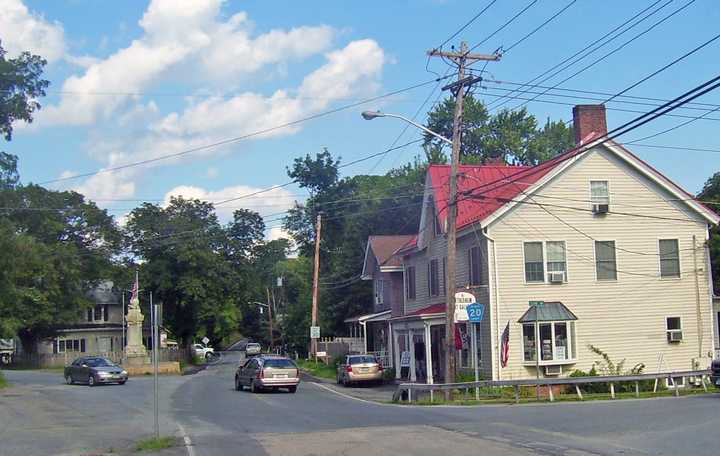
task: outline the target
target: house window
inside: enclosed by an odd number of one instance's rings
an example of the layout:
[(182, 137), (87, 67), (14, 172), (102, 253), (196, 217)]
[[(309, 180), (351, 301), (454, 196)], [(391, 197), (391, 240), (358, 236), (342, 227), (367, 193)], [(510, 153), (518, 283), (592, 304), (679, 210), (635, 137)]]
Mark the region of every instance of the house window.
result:
[[(535, 324), (523, 324), (523, 351), (524, 361), (529, 362), (536, 361), (535, 357), (539, 347), (541, 362), (561, 362), (570, 360), (574, 360), (576, 355), (575, 351), (573, 338), (574, 334), (574, 322), (542, 322), (537, 325), (537, 335), (536, 333)], [(535, 336), (539, 336), (539, 344), (537, 343), (538, 337)]]
[(591, 201), (594, 204), (609, 204), (609, 188), (608, 181), (601, 181), (590, 181), (590, 185)]
[(375, 283), (375, 304), (379, 305), (384, 303), (384, 280), (376, 280)]
[(679, 317), (667, 317), (666, 320), (666, 327), (667, 331), (680, 331), (682, 330), (681, 323), (681, 318)]
[(617, 271), (615, 247), (615, 241), (595, 241), (596, 269), (596, 274), (597, 280), (617, 280)]
[(542, 242), (525, 242), (524, 247), (525, 275), (526, 282), (544, 282), (544, 270), (543, 249)]
[(547, 269), (548, 273), (553, 272), (562, 272), (564, 281), (566, 277), (566, 250), (564, 241), (546, 241), (547, 263)]
[(481, 248), (477, 246), (468, 250), (469, 272), (469, 286), (478, 286), (482, 284), (481, 269), (482, 265), (481, 258)]
[(58, 339), (56, 347), (56, 353), (77, 352), (85, 352), (86, 348), (85, 339)]
[(444, 257), (442, 263), (442, 283), (441, 292), (442, 296), (446, 296), (447, 292), (447, 259), (448, 258)]
[(676, 239), (661, 239), (659, 241), (660, 273), (661, 277), (665, 278), (680, 277), (679, 251), (678, 240)]
[(87, 310), (87, 322), (97, 322), (108, 321), (109, 317), (109, 310), (108, 305), (97, 305)]
[(406, 297), (408, 300), (412, 300), (416, 299), (416, 268), (412, 266), (406, 268)]
[(428, 292), (431, 297), (435, 296), (439, 296), (439, 290), (440, 286), (439, 279), (439, 261), (436, 259), (432, 259), (428, 264)]

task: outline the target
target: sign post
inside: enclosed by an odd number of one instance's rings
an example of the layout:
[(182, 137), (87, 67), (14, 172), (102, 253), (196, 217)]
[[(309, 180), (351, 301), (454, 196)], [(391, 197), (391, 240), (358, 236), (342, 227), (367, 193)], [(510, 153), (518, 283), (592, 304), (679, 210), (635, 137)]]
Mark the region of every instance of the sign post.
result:
[[(484, 314), (485, 304), (475, 303), (467, 305), (466, 309), (471, 329), (471, 346), (475, 381), (479, 382), (479, 365), (477, 357), (477, 325), (482, 322)], [(476, 386), (475, 391), (476, 400), (479, 400), (479, 388)]]
[(320, 327), (318, 326), (311, 326), (310, 329), (310, 334), (311, 342), (313, 349), (313, 354), (315, 358), (315, 362), (317, 363), (318, 356), (317, 347), (317, 341), (320, 337)]

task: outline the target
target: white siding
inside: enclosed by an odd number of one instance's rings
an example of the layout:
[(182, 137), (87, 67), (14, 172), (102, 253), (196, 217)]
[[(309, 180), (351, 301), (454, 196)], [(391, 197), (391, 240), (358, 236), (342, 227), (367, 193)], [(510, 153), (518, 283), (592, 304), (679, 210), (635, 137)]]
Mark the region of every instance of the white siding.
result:
[[(707, 260), (702, 246), (707, 234), (707, 225), (681, 202), (667, 202), (673, 198), (605, 150), (597, 150), (588, 154), (540, 190), (534, 201), (542, 203), (554, 216), (535, 204), (519, 204), (510, 212), (487, 228), (489, 236), (497, 241), (500, 308), (494, 333), (496, 344), (506, 324), (511, 322), (509, 366), (501, 370), (502, 379), (535, 377), (534, 367), (525, 366), (522, 359), (521, 326), (517, 322), (532, 300), (561, 301), (579, 318), (576, 325), (578, 363), (567, 368), (588, 370), (598, 358), (586, 347), (591, 344), (608, 353), (615, 362), (626, 358), (626, 369), (643, 362), (648, 373), (656, 370), (658, 354), (663, 353), (667, 369), (689, 370), (696, 359), (704, 369), (709, 363), (708, 353), (713, 349), (713, 320), (717, 315), (711, 315), (711, 293), (706, 268)], [(563, 284), (526, 284), (524, 276), (523, 241), (566, 241), (568, 282)], [(617, 281), (597, 281), (595, 277), (594, 239), (615, 241), (618, 273)], [(658, 240), (662, 238), (679, 239), (681, 279), (659, 279)], [(616, 214), (596, 216), (589, 212), (590, 180), (609, 180), (610, 211), (637, 214), (646, 218)], [(667, 343), (665, 329), (665, 317), (681, 316), (684, 339), (680, 344)], [(693, 235), (696, 236), (698, 277), (700, 300), (700, 324), (696, 300), (696, 282), (693, 261)], [(698, 343), (699, 327), (701, 331), (702, 349)], [(580, 211), (557, 206), (572, 206)]]

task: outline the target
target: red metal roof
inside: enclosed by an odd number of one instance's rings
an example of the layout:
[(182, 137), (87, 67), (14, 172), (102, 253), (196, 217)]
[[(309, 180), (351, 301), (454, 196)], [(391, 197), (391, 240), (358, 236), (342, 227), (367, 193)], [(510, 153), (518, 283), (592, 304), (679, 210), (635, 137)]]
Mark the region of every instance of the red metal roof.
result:
[[(485, 218), (493, 213), (543, 177), (554, 167), (556, 162), (550, 166), (543, 164), (535, 167), (494, 165), (460, 165), (458, 179), (458, 194), (459, 201), (458, 208), (457, 225), (459, 229)], [(450, 165), (431, 165), (428, 171), (430, 178), (430, 184), (433, 188), (436, 207), (440, 221), (445, 226), (447, 215), (447, 204), (449, 192)], [(555, 162), (552, 160), (546, 163)]]
[(434, 314), (440, 314), (446, 312), (446, 303), (438, 303), (440, 304), (435, 304), (418, 310), (407, 314), (404, 316), (420, 316)]

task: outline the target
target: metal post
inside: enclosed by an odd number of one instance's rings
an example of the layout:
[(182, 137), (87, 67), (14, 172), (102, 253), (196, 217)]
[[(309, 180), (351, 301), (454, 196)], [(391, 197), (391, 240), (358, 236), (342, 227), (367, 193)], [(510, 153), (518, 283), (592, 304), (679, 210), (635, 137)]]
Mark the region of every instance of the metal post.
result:
[(582, 400), (583, 400), (582, 392), (581, 391), (578, 384), (575, 384), (576, 393), (577, 393), (579, 399)]
[(126, 326), (125, 305), (125, 300), (124, 298), (125, 294), (125, 290), (121, 290), (122, 302), (122, 363), (126, 362), (125, 361), (126, 355)]
[(541, 346), (539, 329), (538, 318), (538, 314), (537, 303), (532, 304), (535, 308), (535, 347), (536, 369), (536, 379), (539, 381), (536, 385), (536, 398), (539, 402), (540, 398), (540, 387), (539, 383), (540, 375), (540, 367), (539, 365)]
[[(469, 326), (471, 331), (471, 346), (473, 363), (474, 373), (474, 378), (475, 382), (479, 382), (479, 369), (477, 355), (477, 337), (476, 332), (477, 328), (476, 323), (469, 322)], [(475, 398), (479, 401), (480, 397), (479, 388), (477, 385), (475, 388)]]
[(159, 337), (158, 318), (158, 306), (153, 303), (152, 291), (150, 293), (150, 305), (152, 310), (153, 320), (152, 336), (153, 340), (153, 362), (154, 384), (154, 427), (155, 437), (159, 439), (159, 399), (158, 395), (159, 393), (158, 374), (159, 352), (158, 341)]

